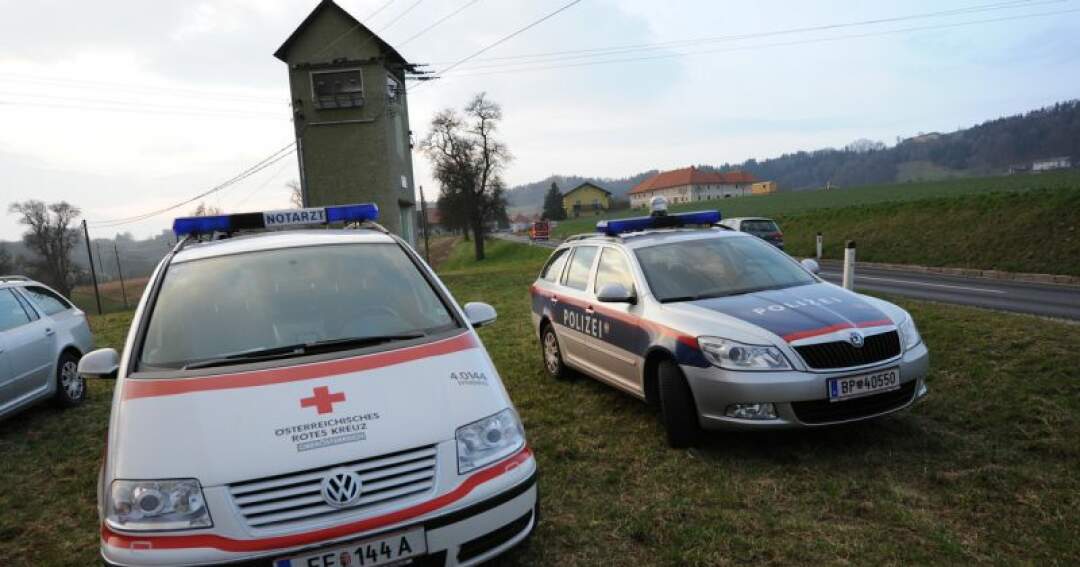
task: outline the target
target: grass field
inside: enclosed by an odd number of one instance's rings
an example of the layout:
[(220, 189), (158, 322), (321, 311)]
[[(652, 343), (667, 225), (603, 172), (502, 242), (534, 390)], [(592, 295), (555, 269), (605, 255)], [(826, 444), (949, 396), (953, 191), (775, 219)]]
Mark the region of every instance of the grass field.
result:
[[(102, 309), (103, 313), (113, 313), (133, 309), (141, 297), (149, 278), (143, 277), (125, 280), (123, 288), (119, 280), (99, 283), (98, 290), (101, 296)], [(89, 285), (77, 286), (73, 291), (71, 300), (81, 309), (89, 313), (97, 313), (97, 309), (93, 286)], [(125, 306), (124, 299), (125, 291), (127, 302)]]
[[(1080, 275), (1080, 172), (1072, 171), (1027, 175), (964, 179), (743, 197), (673, 206), (674, 212), (719, 208), (725, 217), (766, 216), (778, 219), (792, 254), (812, 255), (815, 234), (820, 231), (825, 235), (826, 257), (839, 258), (844, 241), (854, 239), (859, 245), (859, 259), (870, 261)], [(554, 231), (556, 238), (594, 230), (596, 218), (562, 221)], [(620, 211), (613, 216), (641, 215), (642, 211)]]
[[(469, 261), (469, 243), (459, 243), (439, 270), (459, 301), (487, 300), (499, 310), (499, 322), (480, 332), (522, 416), (541, 469), (542, 522), (530, 544), (506, 557), (505, 564), (630, 565), (817, 564), (1080, 564), (1080, 473), (1080, 327), (1041, 319), (911, 301), (900, 302), (913, 313), (932, 352), (931, 397), (908, 413), (867, 424), (807, 432), (710, 435), (698, 449), (679, 451), (666, 448), (654, 411), (636, 400), (586, 378), (565, 384), (545, 377), (528, 320), (528, 288), (546, 255), (544, 250), (494, 240), (483, 264)], [(88, 565), (94, 561), (97, 545), (94, 486), (106, 426), (111, 382), (94, 381), (87, 405), (65, 413), (43, 406), (4, 421), (0, 439), (5, 465), (0, 471), (0, 556), (15, 565)], [(127, 313), (91, 318), (99, 344), (119, 347), (128, 324)]]

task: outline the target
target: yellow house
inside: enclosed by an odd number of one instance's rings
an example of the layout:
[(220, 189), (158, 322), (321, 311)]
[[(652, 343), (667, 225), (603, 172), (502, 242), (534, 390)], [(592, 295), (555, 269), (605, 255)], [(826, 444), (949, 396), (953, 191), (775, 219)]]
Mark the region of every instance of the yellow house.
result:
[(775, 181), (754, 182), (751, 187), (752, 194), (757, 195), (768, 194), (776, 192), (777, 188), (777, 185)]
[(613, 207), (613, 198), (612, 193), (592, 183), (586, 182), (563, 194), (563, 206), (568, 218), (575, 218), (585, 215), (598, 215), (603, 211)]

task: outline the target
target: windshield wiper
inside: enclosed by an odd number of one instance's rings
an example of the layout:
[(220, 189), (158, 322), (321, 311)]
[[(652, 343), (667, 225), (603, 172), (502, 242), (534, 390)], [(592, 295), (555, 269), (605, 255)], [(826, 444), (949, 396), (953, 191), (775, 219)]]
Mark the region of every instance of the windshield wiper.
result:
[(214, 358), (195, 361), (187, 364), (181, 369), (186, 370), (231, 365), (293, 357), (321, 352), (332, 352), (402, 340), (409, 340), (424, 337), (425, 333), (409, 333), (328, 339), (290, 345), (245, 351)]

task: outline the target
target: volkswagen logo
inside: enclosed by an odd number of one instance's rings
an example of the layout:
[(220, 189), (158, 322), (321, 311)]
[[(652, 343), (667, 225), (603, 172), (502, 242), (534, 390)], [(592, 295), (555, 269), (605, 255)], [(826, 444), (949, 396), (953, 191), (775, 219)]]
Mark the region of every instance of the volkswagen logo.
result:
[(864, 337), (860, 332), (854, 331), (849, 334), (848, 339), (851, 345), (857, 348), (862, 348), (864, 344)]
[(360, 499), (362, 491), (362, 481), (357, 473), (347, 470), (335, 470), (323, 479), (321, 483), (321, 495), (325, 502), (332, 507), (343, 508), (356, 504)]

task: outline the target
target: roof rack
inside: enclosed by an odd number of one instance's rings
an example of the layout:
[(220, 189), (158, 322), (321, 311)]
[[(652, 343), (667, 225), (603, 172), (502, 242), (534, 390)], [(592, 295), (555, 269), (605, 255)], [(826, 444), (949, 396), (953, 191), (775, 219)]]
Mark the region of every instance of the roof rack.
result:
[(19, 281), (27, 282), (32, 281), (29, 277), (21, 275), (2, 275), (0, 278), (0, 283)]

